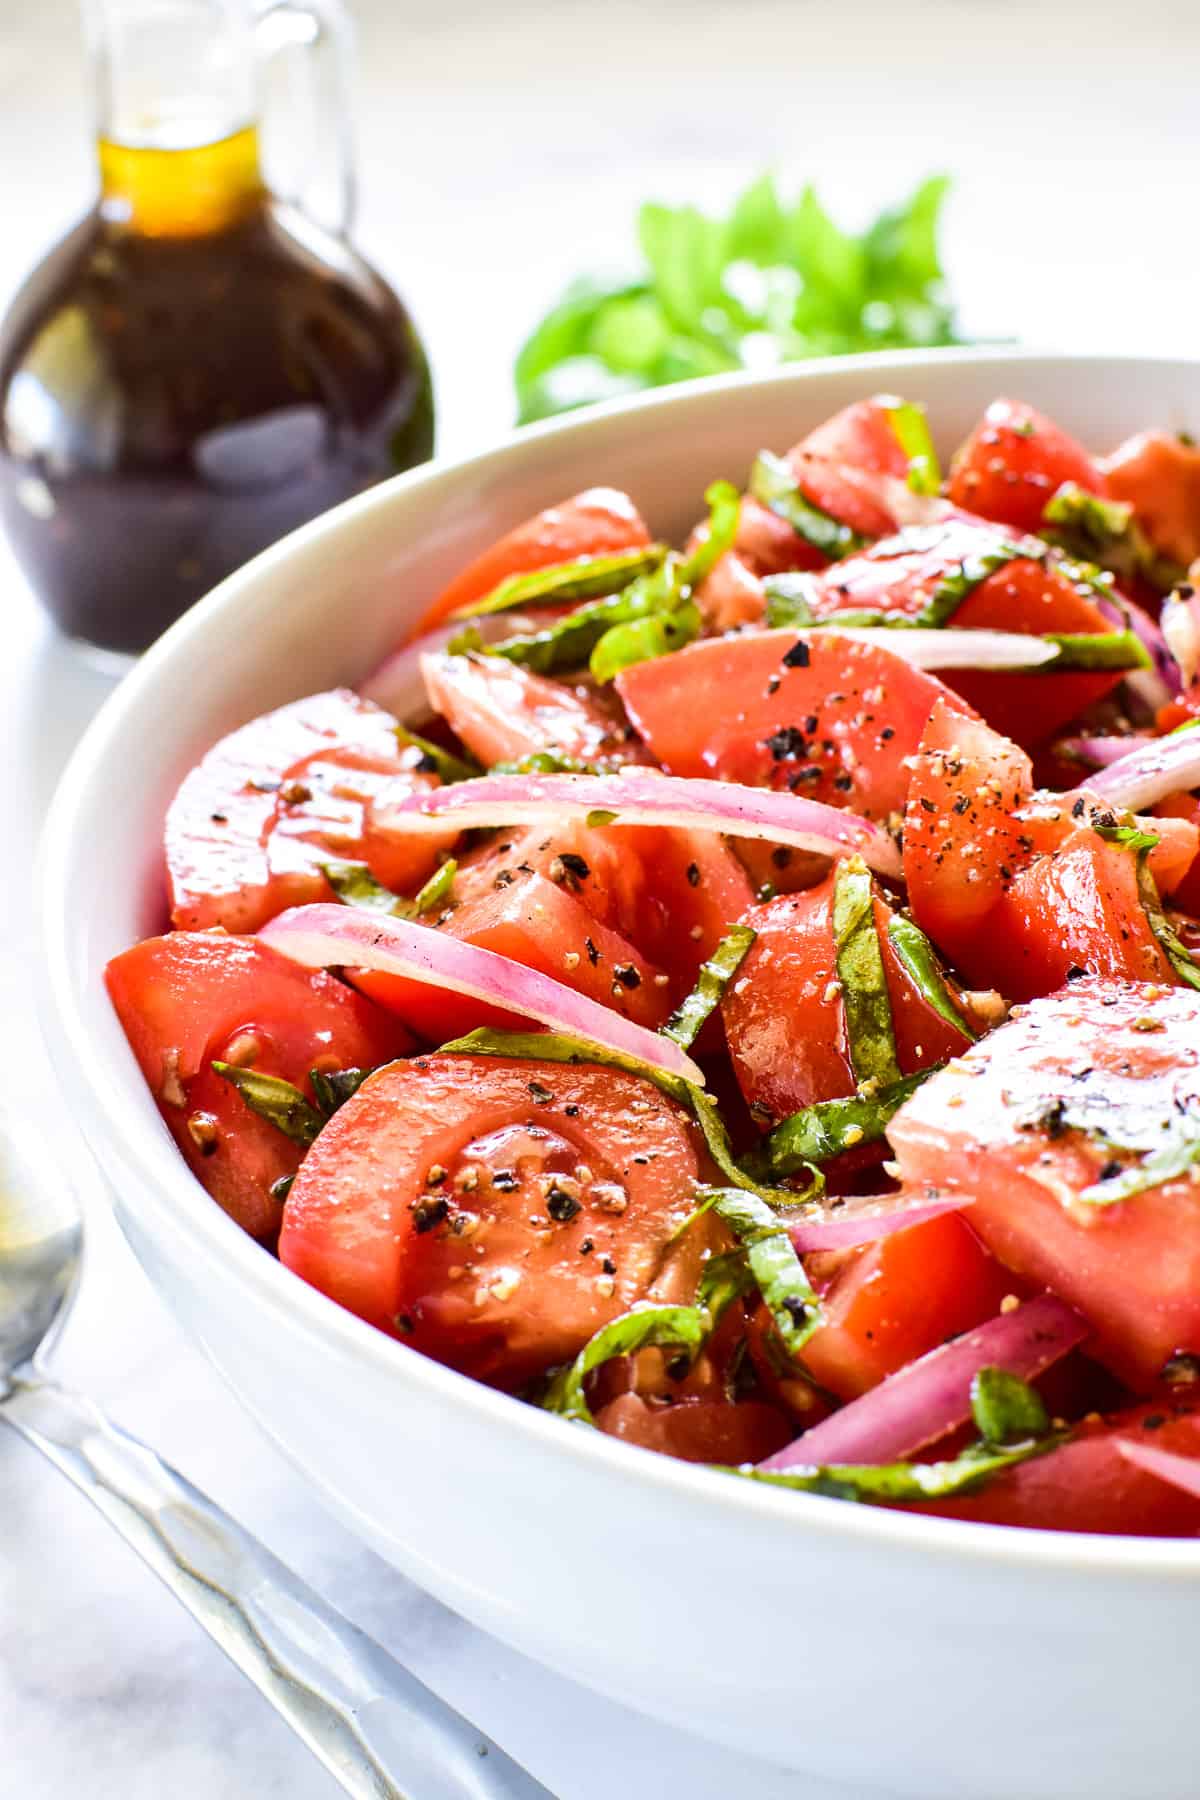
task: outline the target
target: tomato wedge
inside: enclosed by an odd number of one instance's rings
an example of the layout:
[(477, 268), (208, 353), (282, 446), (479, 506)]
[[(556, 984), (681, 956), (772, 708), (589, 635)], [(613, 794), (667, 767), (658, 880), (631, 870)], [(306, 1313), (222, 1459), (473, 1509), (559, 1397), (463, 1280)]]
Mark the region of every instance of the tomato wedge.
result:
[(1041, 529), (1045, 507), (1060, 486), (1068, 482), (1101, 496), (1109, 490), (1102, 469), (1079, 443), (1041, 413), (1025, 403), (1002, 398), (993, 402), (955, 456), (948, 486), (949, 499), (970, 512), (1034, 533)]
[[(816, 1382), (843, 1401), (855, 1398), (909, 1362), (993, 1316), (1013, 1287), (1013, 1276), (987, 1251), (962, 1217), (948, 1213), (897, 1232), (859, 1250), (811, 1259), (811, 1271), (820, 1291), (824, 1323), (804, 1347), (803, 1366)], [(835, 1265), (831, 1280), (823, 1280), (822, 1264)]]
[(640, 748), (615, 708), (606, 708), (593, 691), (542, 677), (497, 656), (438, 654), (422, 658), (422, 671), (431, 707), (441, 714), (467, 748), (487, 767), (499, 761), (514, 761), (537, 751), (550, 750), (586, 761), (639, 760)]
[[(853, 1094), (856, 1084), (850, 1059), (843, 994), (837, 978), (833, 909), (836, 876), (832, 872), (816, 887), (801, 893), (778, 896), (749, 910), (743, 919), (758, 935), (723, 999), (721, 1008), (728, 1046), (740, 1087), (759, 1125), (768, 1125), (814, 1102)], [(874, 905), (900, 1072), (907, 1075), (960, 1052), (972, 1041), (967, 1030), (956, 1030), (930, 1005), (896, 955), (886, 929), (893, 911), (876, 891)]]
[(1155, 430), (1137, 435), (1120, 446), (1103, 464), (1109, 497), (1132, 505), (1138, 523), (1157, 551), (1185, 568), (1200, 557), (1200, 448), (1175, 435)]
[(1090, 1533), (1192, 1538), (1200, 1534), (1200, 1499), (1134, 1465), (1121, 1454), (1119, 1444), (1128, 1443), (1200, 1460), (1200, 1396), (1192, 1389), (1170, 1389), (1151, 1401), (1106, 1418), (1086, 1417), (1063, 1446), (1004, 1471), (978, 1492), (947, 1501), (923, 1503), (909, 1510), (988, 1523)]
[[(1194, 1115), (1200, 1099), (1200, 996), (1194, 990), (1096, 977), (1077, 980), (1060, 993), (1034, 1001), (921, 1086), (890, 1123), (889, 1136), (906, 1183), (971, 1193), (970, 1224), (994, 1255), (1014, 1271), (1075, 1305), (1095, 1328), (1094, 1353), (1136, 1392), (1146, 1393), (1174, 1352), (1200, 1350), (1200, 1189), (1185, 1162), (1174, 1175), (1140, 1174), (1144, 1159), (1171, 1141), (1170, 1124)], [(1108, 1204), (1080, 1197), (1133, 1169), (1148, 1185)]]
[(632, 722), (656, 759), (673, 775), (710, 777), (787, 789), (880, 820), (903, 808), (909, 780), (905, 759), (915, 752), (935, 702), (943, 697), (951, 707), (966, 708), (941, 682), (878, 647), (819, 631), (801, 639), (791, 632), (769, 632), (698, 642), (675, 654), (625, 669), (615, 681)]
[(646, 1400), (629, 1392), (608, 1403), (595, 1417), (600, 1430), (639, 1447), (674, 1456), (680, 1460), (736, 1466), (765, 1460), (795, 1435), (795, 1428), (784, 1411), (766, 1402), (750, 1400), (686, 1399), (664, 1404)]
[(252, 1236), (270, 1240), (279, 1227), (281, 1201), (269, 1193), (272, 1184), (298, 1168), (302, 1149), (273, 1125), (251, 1111), (231, 1084), (211, 1071), (212, 1059), (227, 1061), (288, 1080), (311, 1096), (309, 1069), (373, 1068), (409, 1050), (412, 1041), (396, 1020), (326, 973), (306, 971), (256, 940), (213, 934), (177, 932), (133, 946), (110, 961), (105, 976), (112, 1002), (166, 1124), (192, 1170), (225, 1211)]
[(655, 1086), (619, 1071), (538, 1061), (433, 1056), (395, 1064), (370, 1079), (336, 1114), (315, 1142), (288, 1196), (280, 1242), (280, 1259), (297, 1274), (365, 1320), (434, 1358), (498, 1386), (514, 1388), (573, 1357), (597, 1329), (649, 1294), (668, 1259), (671, 1237), (690, 1212), (699, 1166), (695, 1127)]
[(483, 597), (508, 577), (584, 557), (646, 546), (652, 540), (630, 496), (613, 488), (596, 487), (580, 493), (528, 519), (491, 545), (455, 577), (426, 611), (412, 635), (416, 637), (461, 608)]
[(288, 906), (333, 898), (320, 865), (334, 858), (367, 859), (378, 879), (401, 890), (419, 885), (434, 868), (439, 851), (454, 840), (455, 833), (402, 844), (377, 841), (369, 826), (370, 801), (382, 786), (398, 781), (419, 789), (438, 785), (436, 776), (422, 769), (420, 751), (398, 747), (394, 718), (346, 689), (306, 697), (256, 719), (218, 742), (185, 778), (169, 807), (165, 827), (165, 852), (173, 923), (185, 929), (253, 930)]

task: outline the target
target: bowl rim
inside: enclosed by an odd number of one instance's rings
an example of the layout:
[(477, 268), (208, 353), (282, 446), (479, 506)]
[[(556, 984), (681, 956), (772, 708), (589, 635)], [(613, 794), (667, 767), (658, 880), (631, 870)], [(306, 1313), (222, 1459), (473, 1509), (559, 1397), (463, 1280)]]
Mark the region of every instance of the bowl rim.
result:
[(115, 1141), (140, 1180), (124, 1203), (135, 1214), (145, 1197), (165, 1208), (207, 1275), (234, 1282), (256, 1305), (329, 1353), (372, 1366), (377, 1374), (420, 1389), (527, 1444), (532, 1452), (607, 1471), (615, 1478), (737, 1524), (754, 1521), (766, 1529), (800, 1531), (845, 1545), (976, 1567), (1031, 1569), (1071, 1577), (1091, 1571), (1117, 1578), (1200, 1577), (1200, 1545), (1187, 1539), (1105, 1536), (932, 1517), (790, 1492), (647, 1451), (592, 1430), (568, 1428), (563, 1421), (433, 1361), (369, 1326), (284, 1268), (212, 1202), (170, 1142), (133, 1116), (134, 1084), (113, 1062), (88, 1054), (88, 1029), (72, 976), (72, 925), (66, 874), (77, 837), (87, 828), (92, 778), (149, 692), (201, 645), (211, 622), (242, 603), (310, 544), (351, 530), (358, 521), (393, 504), (396, 496), (537, 455), (542, 446), (603, 434), (649, 414), (705, 408), (713, 396), (810, 383), (832, 373), (861, 372), (864, 383), (946, 364), (969, 368), (989, 363), (1014, 374), (1062, 364), (1085, 371), (1200, 370), (1200, 358), (991, 346), (820, 359), (760, 374), (727, 374), (620, 399), (523, 428), (468, 456), (435, 459), (337, 506), (291, 534), (230, 575), (177, 621), (132, 669), (89, 724), (59, 782), (42, 831), (36, 877), (42, 954), (39, 972), (56, 1074), (85, 1097), (89, 1112), (84, 1134), (98, 1162)]

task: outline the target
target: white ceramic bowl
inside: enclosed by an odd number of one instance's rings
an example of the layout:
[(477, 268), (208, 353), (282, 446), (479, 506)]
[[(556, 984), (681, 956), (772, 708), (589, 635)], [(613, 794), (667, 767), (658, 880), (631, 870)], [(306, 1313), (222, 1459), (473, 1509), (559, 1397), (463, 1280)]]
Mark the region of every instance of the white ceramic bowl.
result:
[(295, 1278), (236, 1229), (191, 1177), (164, 1129), (107, 1002), (100, 975), (108, 956), (162, 925), (160, 826), (168, 796), (191, 762), (223, 731), (296, 695), (363, 678), (452, 572), (497, 534), (536, 509), (594, 482), (628, 487), (657, 531), (677, 537), (695, 520), (705, 483), (718, 473), (740, 480), (762, 444), (782, 449), (844, 403), (885, 388), (927, 403), (943, 450), (953, 445), (997, 392), (1026, 398), (1100, 447), (1145, 424), (1200, 427), (1200, 364), (996, 353), (830, 361), (762, 379), (719, 379), (538, 428), (468, 461), (416, 471), (339, 508), (249, 564), (179, 622), (128, 677), (88, 732), (61, 784), (46, 831), (41, 882), (52, 1047), (70, 1106), (108, 1177), (121, 1224), (152, 1279), (247, 1407), (333, 1511), (404, 1572), (468, 1618), (565, 1674), (676, 1724), (795, 1766), (846, 1779), (859, 1796), (878, 1786), (922, 1798), (1195, 1800), (1195, 1666), (1200, 1544), (1031, 1533), (915, 1517), (769, 1490), (643, 1452), (520, 1405), (387, 1340)]

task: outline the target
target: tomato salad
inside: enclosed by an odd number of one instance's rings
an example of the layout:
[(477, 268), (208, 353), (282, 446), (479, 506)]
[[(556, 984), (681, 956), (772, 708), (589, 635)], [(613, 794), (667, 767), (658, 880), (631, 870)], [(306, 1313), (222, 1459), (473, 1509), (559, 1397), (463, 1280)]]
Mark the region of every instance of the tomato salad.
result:
[(171, 929), (113, 958), (108, 989), (169, 1132), (212, 1199), (293, 1272), (393, 1340), (566, 1420), (745, 1479), (862, 1502), (1040, 1528), (1194, 1536), (1200, 1533), (1200, 762), (1200, 448), (1153, 430), (1099, 457), (1024, 403), (997, 399), (942, 476), (921, 408), (880, 395), (846, 408), (782, 455), (763, 449), (743, 491), (720, 479), (686, 545), (656, 542), (630, 496), (604, 488), (573, 496), (517, 528), (460, 572), (361, 693), (330, 691), (283, 706), (222, 739), (182, 781), (164, 827)]

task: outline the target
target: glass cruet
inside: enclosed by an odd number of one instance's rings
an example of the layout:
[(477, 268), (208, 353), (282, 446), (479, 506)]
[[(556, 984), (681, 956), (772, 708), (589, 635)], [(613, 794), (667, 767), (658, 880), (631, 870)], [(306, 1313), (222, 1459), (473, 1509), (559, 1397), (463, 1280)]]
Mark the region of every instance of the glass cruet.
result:
[(95, 96), (99, 189), (94, 207), (28, 278), (0, 327), (0, 517), (41, 601), (67, 635), (108, 652), (135, 653), (234, 567), (325, 508), (432, 453), (433, 399), (423, 347), (398, 296), (349, 244), (355, 186), (346, 81), (347, 22), (336, 0), (89, 0), (86, 13)]

